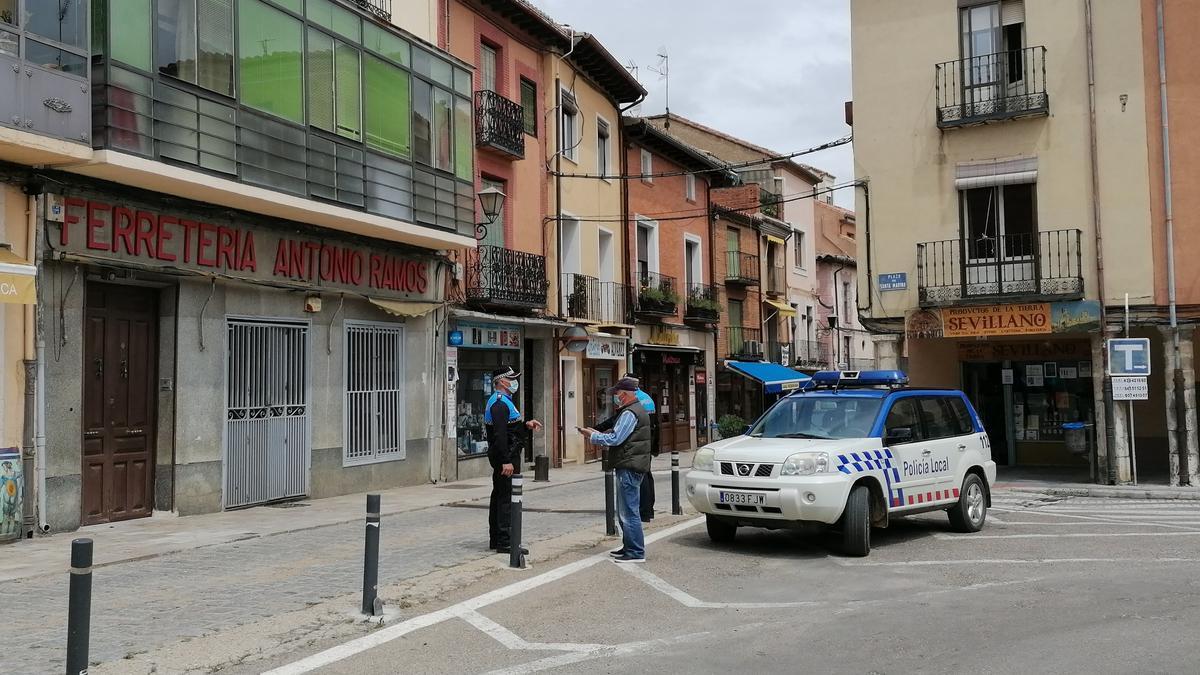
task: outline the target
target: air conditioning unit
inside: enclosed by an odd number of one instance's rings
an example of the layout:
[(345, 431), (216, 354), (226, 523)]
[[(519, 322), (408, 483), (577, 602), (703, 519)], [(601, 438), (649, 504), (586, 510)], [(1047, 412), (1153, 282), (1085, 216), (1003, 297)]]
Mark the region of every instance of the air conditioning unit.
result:
[(743, 350), (745, 354), (752, 355), (761, 356), (763, 352), (762, 343), (758, 341), (748, 340), (743, 343)]

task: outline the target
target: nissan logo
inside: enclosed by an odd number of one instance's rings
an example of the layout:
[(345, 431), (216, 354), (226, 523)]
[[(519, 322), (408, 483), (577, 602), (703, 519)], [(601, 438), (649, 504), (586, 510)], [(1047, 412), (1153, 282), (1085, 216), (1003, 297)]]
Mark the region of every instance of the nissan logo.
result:
[(744, 476), (749, 476), (752, 468), (752, 464), (746, 464), (742, 463), (737, 465), (739, 475)]

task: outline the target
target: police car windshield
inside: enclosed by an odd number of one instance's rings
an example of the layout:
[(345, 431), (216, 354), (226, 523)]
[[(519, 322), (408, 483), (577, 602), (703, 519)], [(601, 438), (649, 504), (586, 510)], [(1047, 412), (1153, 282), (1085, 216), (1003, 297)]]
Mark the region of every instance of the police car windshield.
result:
[(807, 396), (787, 397), (770, 409), (749, 431), (750, 437), (777, 438), (838, 439), (867, 437), (883, 401), (878, 398), (823, 396)]

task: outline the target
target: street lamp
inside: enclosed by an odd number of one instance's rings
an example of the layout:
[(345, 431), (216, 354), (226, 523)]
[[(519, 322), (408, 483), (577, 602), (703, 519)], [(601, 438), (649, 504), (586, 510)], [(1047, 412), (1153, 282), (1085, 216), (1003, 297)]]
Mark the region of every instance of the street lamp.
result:
[(476, 240), (483, 240), (487, 235), (487, 226), (495, 222), (502, 211), (506, 198), (505, 193), (493, 185), (478, 192), (477, 197), (480, 203), (485, 218), (484, 222), (476, 224)]

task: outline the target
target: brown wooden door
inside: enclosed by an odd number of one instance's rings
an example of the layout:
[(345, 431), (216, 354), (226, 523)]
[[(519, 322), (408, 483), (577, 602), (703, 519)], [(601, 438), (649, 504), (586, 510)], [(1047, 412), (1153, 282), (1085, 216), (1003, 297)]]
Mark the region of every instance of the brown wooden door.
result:
[(157, 292), (148, 289), (89, 283), (85, 311), (83, 381), (82, 516), (84, 525), (148, 516), (153, 508), (156, 404), (154, 384), (158, 357), (156, 332)]

